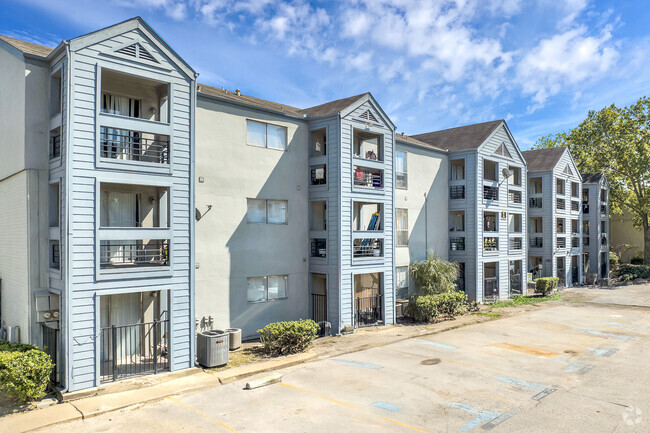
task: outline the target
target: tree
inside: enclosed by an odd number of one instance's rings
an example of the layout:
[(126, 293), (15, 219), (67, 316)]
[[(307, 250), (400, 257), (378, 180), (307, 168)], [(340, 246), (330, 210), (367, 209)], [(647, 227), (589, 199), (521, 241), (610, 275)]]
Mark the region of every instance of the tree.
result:
[(410, 267), (410, 272), (413, 276), (417, 287), (416, 292), (417, 296), (425, 296), (453, 292), (456, 287), (456, 283), (459, 273), (459, 269), (457, 264), (442, 259), (432, 252), (430, 252), (427, 260), (415, 261)]
[(582, 173), (604, 173), (610, 185), (610, 211), (619, 214), (625, 209), (632, 215), (635, 228), (642, 230), (644, 235), (644, 263), (650, 265), (650, 98), (644, 96), (628, 107), (620, 108), (613, 104), (598, 111), (590, 111), (586, 119), (575, 128), (569, 131), (543, 137), (537, 141), (535, 148), (568, 146), (579, 169)]

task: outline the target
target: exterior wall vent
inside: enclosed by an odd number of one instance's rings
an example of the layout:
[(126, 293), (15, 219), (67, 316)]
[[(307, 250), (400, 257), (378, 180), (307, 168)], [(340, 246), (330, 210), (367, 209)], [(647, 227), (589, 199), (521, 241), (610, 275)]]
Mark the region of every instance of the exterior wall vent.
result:
[(373, 121), (374, 122), (378, 122), (377, 118), (374, 115), (370, 110), (368, 110), (366, 111), (360, 115), (360, 118), (367, 120)]
[(128, 56), (137, 58), (145, 60), (156, 63), (159, 63), (149, 52), (138, 43), (134, 43), (118, 50), (117, 52)]

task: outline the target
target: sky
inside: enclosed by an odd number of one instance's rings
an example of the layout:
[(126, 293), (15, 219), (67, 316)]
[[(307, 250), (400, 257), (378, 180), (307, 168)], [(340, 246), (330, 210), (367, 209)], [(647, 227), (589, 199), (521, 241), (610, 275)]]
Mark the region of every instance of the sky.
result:
[(645, 0), (596, 1), (592, 0), (420, 0), (348, 0), (344, 1), (268, 0), (65, 0), (0, 0), (0, 34), (50, 46), (135, 16), (142, 16), (184, 60), (199, 73), (199, 82), (302, 108), (370, 91), (401, 132), (415, 134), (505, 118), (520, 148), (529, 149), (539, 137), (575, 128), (591, 111), (613, 104), (625, 107), (650, 92), (650, 4)]

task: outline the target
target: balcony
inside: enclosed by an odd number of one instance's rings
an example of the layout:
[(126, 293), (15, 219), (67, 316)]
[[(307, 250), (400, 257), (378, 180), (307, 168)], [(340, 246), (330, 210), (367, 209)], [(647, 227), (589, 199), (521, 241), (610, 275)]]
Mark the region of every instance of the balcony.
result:
[(164, 123), (169, 123), (169, 94), (170, 84), (138, 76), (126, 74), (103, 68), (101, 72), (101, 112), (105, 115), (126, 117)]
[(508, 191), (508, 202), (511, 204), (521, 204), (522, 202), (522, 195), (521, 191)]
[(557, 237), (557, 248), (566, 248), (566, 238), (564, 237)]
[(455, 238), (450, 238), (450, 251), (465, 251), (465, 238), (463, 237), (453, 237)]
[(586, 237), (583, 237), (583, 246), (589, 246), (590, 244), (590, 238), (588, 236), (584, 236)]
[(580, 208), (580, 203), (576, 201), (571, 201), (571, 211), (578, 212)]
[(589, 214), (590, 210), (590, 207), (588, 203), (583, 201), (582, 207), (584, 215), (585, 214)]
[(571, 247), (574, 248), (578, 248), (580, 245), (580, 238), (578, 237), (573, 237), (571, 240)]
[(451, 186), (449, 187), (450, 195), (450, 199), (452, 200), (461, 199), (465, 199), (465, 186), (463, 185), (454, 185), (456, 186)]
[(543, 237), (533, 237), (531, 238), (530, 239), (530, 247), (533, 248), (542, 248), (543, 246)]
[(326, 239), (311, 239), (311, 257), (320, 258), (325, 258), (327, 254), (327, 243)]
[(358, 166), (354, 166), (354, 187), (370, 188), (375, 190), (384, 188), (383, 171), (376, 169), (372, 169)]
[(484, 251), (489, 252), (494, 252), (499, 250), (498, 242), (498, 238), (496, 237), (484, 237), (483, 244), (484, 242)]
[(494, 200), (494, 201), (498, 200), (498, 188), (493, 186), (484, 186), (483, 189), (483, 198), (486, 200)]
[(101, 127), (100, 132), (100, 156), (103, 158), (161, 164), (169, 164), (169, 147), (170, 143), (169, 136), (146, 133), (139, 131), (135, 131), (111, 128)]
[(601, 205), (600, 208), (600, 214), (602, 215), (606, 215), (607, 213), (607, 206), (605, 205)]
[(322, 165), (312, 166), (311, 169), (311, 185), (315, 186), (318, 185), (322, 185), (326, 184), (326, 165)]
[(542, 208), (543, 206), (541, 197), (537, 198), (530, 198), (529, 203), (529, 207), (532, 208)]
[(61, 151), (61, 138), (60, 134), (57, 133), (50, 136), (50, 159), (54, 159), (55, 158), (60, 157)]
[(563, 199), (556, 199), (556, 206), (557, 210), (565, 210), (566, 206), (565, 204), (565, 200)]
[(603, 234), (601, 238), (601, 246), (606, 246), (607, 244), (607, 240), (606, 235)]
[(100, 258), (99, 256), (100, 269), (121, 268), (130, 268), (160, 266), (169, 266), (169, 240), (155, 240), (102, 240), (100, 243)]
[(355, 259), (360, 258), (372, 258), (383, 257), (383, 239), (362, 238), (360, 239), (354, 239), (353, 246), (353, 256)]
[(522, 238), (518, 237), (516, 238), (510, 238), (509, 243), (509, 248), (511, 251), (515, 251), (522, 250)]
[(377, 134), (359, 130), (354, 130), (353, 135), (354, 157), (375, 161), (383, 161), (382, 136)]

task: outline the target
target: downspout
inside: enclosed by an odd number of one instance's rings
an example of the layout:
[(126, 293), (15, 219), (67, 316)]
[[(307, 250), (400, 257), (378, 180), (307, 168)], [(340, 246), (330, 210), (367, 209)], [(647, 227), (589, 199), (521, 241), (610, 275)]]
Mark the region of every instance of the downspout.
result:
[(429, 257), (428, 256), (428, 199), (427, 194), (428, 193), (424, 192), (424, 199), (425, 221), (425, 258)]
[[(341, 246), (343, 237), (343, 228), (341, 212), (341, 206), (342, 188), (341, 184), (342, 178), (342, 169), (341, 165), (342, 157), (342, 126), (343, 128), (340, 111), (337, 115), (338, 123), (338, 150), (337, 154), (338, 162), (337, 199), (338, 225), (339, 237), (338, 241), (339, 245), (338, 252), (338, 262), (337, 266), (338, 270), (338, 294), (339, 298), (338, 307), (338, 317), (339, 325), (338, 334), (341, 334), (343, 322), (342, 313), (342, 270), (343, 266), (342, 257), (342, 250)], [(352, 278), (351, 284), (352, 296), (351, 309), (352, 315), (350, 323), (354, 326), (354, 279)]]
[(196, 351), (195, 299), (196, 293), (195, 280), (196, 260), (195, 221), (194, 212), (196, 204), (195, 182), (196, 144), (196, 131), (195, 127), (196, 123), (197, 89), (197, 80), (198, 74), (195, 73), (192, 88), (190, 110), (190, 196), (189, 204), (190, 230), (190, 289), (190, 301), (189, 324), (190, 351), (189, 368), (197, 364), (195, 355)]
[(63, 326), (62, 335), (65, 336), (65, 350), (66, 354), (65, 359), (65, 373), (64, 389), (60, 390), (63, 393), (67, 392), (70, 387), (72, 379), (72, 335), (70, 331), (71, 314), (70, 310), (71, 300), (71, 286), (70, 282), (71, 270), (71, 245), (72, 241), (70, 217), (71, 195), (71, 163), (72, 147), (71, 140), (72, 136), (70, 123), (71, 113), (70, 107), (72, 80), (71, 69), (72, 71), (71, 62), (72, 62), (69, 41), (64, 41), (66, 49), (67, 67), (66, 106), (66, 124), (65, 169), (65, 237), (66, 241), (65, 248), (65, 261), (66, 265), (64, 271), (64, 314), (61, 320)]

